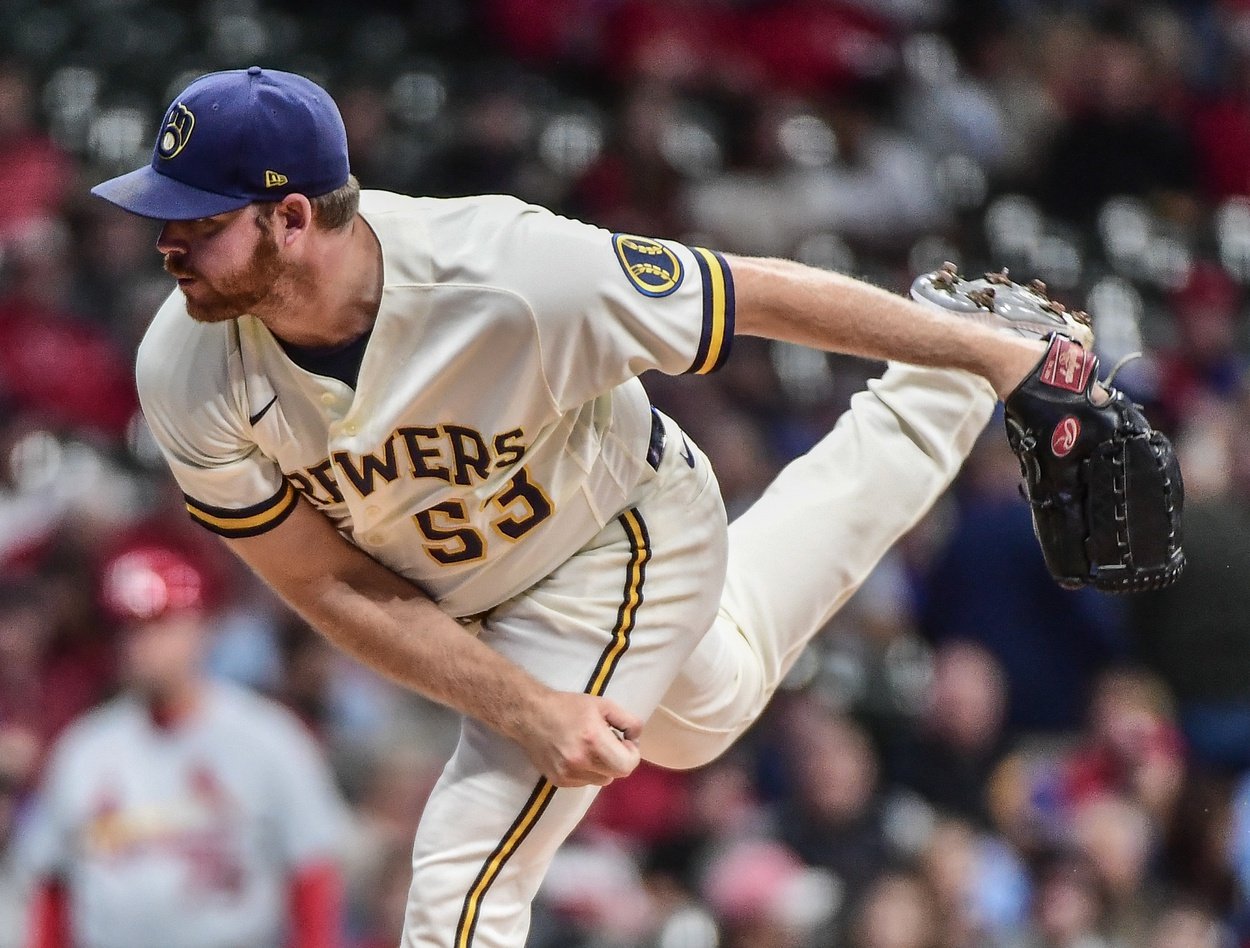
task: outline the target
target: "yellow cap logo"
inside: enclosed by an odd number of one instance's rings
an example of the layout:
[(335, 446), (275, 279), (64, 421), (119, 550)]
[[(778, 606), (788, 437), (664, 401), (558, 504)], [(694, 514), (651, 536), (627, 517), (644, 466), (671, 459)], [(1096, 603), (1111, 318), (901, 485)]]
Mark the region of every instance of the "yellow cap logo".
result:
[(266, 170), (265, 175), (265, 188), (271, 188), (278, 187), (288, 183), (288, 176), (271, 170)]
[(173, 158), (186, 146), (195, 124), (195, 117), (183, 103), (174, 103), (167, 115), (157, 142), (157, 152), (160, 157), (167, 160)]

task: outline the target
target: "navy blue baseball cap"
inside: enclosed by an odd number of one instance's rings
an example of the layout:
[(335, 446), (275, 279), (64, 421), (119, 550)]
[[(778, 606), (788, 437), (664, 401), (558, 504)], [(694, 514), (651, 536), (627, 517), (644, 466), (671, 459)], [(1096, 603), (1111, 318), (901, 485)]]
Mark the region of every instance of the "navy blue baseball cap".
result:
[(339, 110), (327, 92), (311, 80), (295, 74), (253, 66), (245, 70), (215, 72), (196, 79), (170, 104), (159, 131), (150, 164), (92, 187), (92, 193), (136, 215), (163, 220), (188, 220), (209, 217), (244, 207), (252, 202), (277, 200), (294, 192), (314, 198), (345, 185), (349, 176), (347, 137)]

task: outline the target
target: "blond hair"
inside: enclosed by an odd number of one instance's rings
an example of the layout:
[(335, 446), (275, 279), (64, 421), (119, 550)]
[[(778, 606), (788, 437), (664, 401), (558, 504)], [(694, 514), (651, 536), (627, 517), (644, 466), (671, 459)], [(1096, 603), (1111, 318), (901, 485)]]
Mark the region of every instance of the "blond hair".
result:
[[(349, 174), (347, 182), (335, 190), (309, 199), (312, 210), (312, 218), (315, 225), (330, 231), (341, 230), (349, 225), (358, 212), (361, 187), (355, 175)], [(277, 205), (277, 201), (254, 202), (257, 225), (263, 230), (268, 230), (270, 217)]]

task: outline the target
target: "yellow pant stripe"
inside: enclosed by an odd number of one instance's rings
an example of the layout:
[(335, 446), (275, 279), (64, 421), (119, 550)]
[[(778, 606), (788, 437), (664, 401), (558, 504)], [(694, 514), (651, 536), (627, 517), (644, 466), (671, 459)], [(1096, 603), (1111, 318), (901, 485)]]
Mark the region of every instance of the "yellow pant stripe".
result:
[(637, 609), (642, 601), (642, 589), (646, 565), (650, 558), (649, 540), (645, 526), (635, 508), (626, 511), (618, 518), (630, 540), (631, 556), (628, 566), (623, 597), (611, 640), (600, 659), (595, 672), (585, 690), (587, 694), (602, 695), (621, 655), (628, 646), (629, 635), (634, 626)]
[[(618, 518), (630, 542), (631, 553), (626, 572), (623, 597), (611, 638), (600, 658), (585, 690), (586, 694), (602, 695), (620, 658), (626, 651), (638, 608), (643, 600), (643, 585), (646, 565), (651, 555), (646, 527), (637, 511), (631, 508)], [(471, 948), (482, 900), (508, 860), (534, 827), (554, 795), (556, 788), (548, 779), (541, 778), (519, 815), (484, 864), (466, 897), (457, 927), (455, 948)]]

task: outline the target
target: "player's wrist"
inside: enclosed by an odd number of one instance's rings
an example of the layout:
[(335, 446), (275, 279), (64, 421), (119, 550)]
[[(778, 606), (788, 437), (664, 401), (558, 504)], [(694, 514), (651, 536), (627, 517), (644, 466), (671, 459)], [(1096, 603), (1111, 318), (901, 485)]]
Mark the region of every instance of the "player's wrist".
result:
[(986, 367), (984, 374), (1001, 400), (1005, 400), (1036, 368), (1046, 353), (1047, 343), (1039, 340), (1002, 335), (996, 338), (1001, 342), (1001, 347), (996, 351), (994, 361)]
[(514, 683), (511, 699), (504, 710), (492, 724), (501, 735), (523, 746), (527, 746), (534, 741), (535, 737), (545, 732), (555, 692), (535, 679), (523, 674)]

